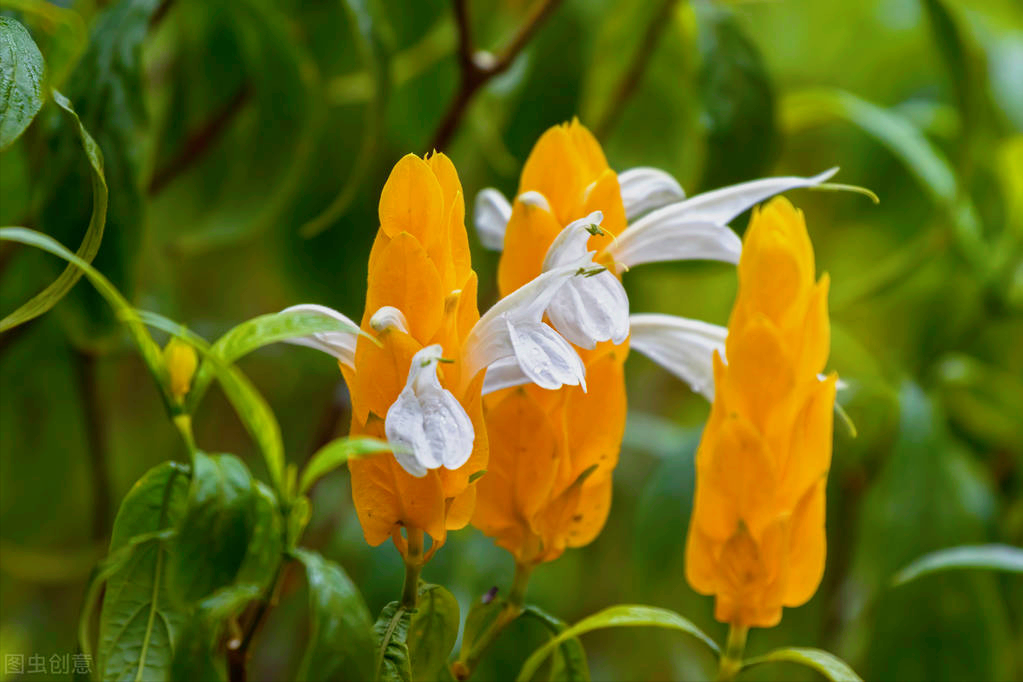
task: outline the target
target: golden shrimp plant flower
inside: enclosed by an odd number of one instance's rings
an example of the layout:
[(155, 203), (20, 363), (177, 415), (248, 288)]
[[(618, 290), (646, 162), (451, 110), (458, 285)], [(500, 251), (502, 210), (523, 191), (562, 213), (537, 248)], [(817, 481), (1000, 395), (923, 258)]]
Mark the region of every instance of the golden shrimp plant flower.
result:
[(824, 183), (834, 170), (811, 178), (785, 177), (749, 182), (687, 199), (681, 187), (668, 173), (646, 167), (617, 173), (610, 168), (598, 142), (577, 120), (547, 130), (535, 145), (523, 169), (516, 198), (512, 204), (495, 189), (485, 189), (475, 197), (474, 222), (483, 246), (502, 251), (498, 274), (500, 292), (507, 297), (540, 274), (580, 262), (596, 268), (555, 291), (545, 312), (553, 327), (576, 346), (585, 365), (588, 393), (570, 385), (553, 392), (541, 390), (511, 361), (490, 366), (483, 389), (492, 451), (487, 476), (480, 481), (481, 495), (472, 522), (525, 565), (554, 559), (566, 549), (592, 542), (605, 523), (610, 506), (612, 478), (624, 431), (626, 404), (623, 365), (631, 345), (664, 366), (709, 398), (713, 395), (712, 352), (724, 346), (725, 328), (669, 315), (630, 315), (628, 298), (619, 278), (625, 270), (645, 263), (669, 260), (708, 259), (736, 263), (742, 243), (726, 224), (758, 201), (788, 189)]
[[(574, 349), (541, 319), (550, 299), (580, 270), (580, 264), (567, 264), (543, 274), (480, 317), (477, 307), (477, 276), (472, 269), (464, 218), (465, 211), (461, 185), (453, 164), (441, 153), (423, 159), (411, 154), (398, 161), (383, 188), (379, 208), (380, 225), (369, 259), (366, 304), (359, 333), (321, 332), (290, 341), (326, 352), (337, 358), (352, 398), (351, 433), (385, 438), (395, 446), (394, 451), (350, 462), (354, 503), (367, 542), (375, 547), (391, 537), (403, 554), (410, 550), (401, 530), (426, 532), (433, 540), (431, 552), (444, 543), (447, 531), (467, 525), (476, 500), (475, 476), (487, 469), (488, 441), (483, 419), (481, 391), (486, 369), (493, 364), (514, 365), (517, 373), (548, 388), (584, 384), (584, 368)], [(287, 309), (309, 312), (348, 322), (343, 314), (320, 305), (304, 304)]]
[(814, 254), (802, 213), (781, 197), (753, 213), (738, 268), (739, 291), (729, 322), (726, 343), (727, 358), (714, 352), (714, 381), (716, 388), (710, 415), (696, 457), (696, 492), (686, 548), (686, 576), (695, 591), (716, 596), (716, 618), (740, 627), (777, 625), (784, 607), (800, 606), (811, 598), (820, 583), (825, 563), (825, 485), (831, 457), (833, 414), (837, 375), (820, 376), (829, 355), (828, 276), (815, 280)]

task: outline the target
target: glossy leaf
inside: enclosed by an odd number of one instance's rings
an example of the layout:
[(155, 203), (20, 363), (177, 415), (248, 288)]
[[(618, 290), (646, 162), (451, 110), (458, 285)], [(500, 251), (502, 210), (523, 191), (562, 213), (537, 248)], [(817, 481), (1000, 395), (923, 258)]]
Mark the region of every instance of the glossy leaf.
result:
[(311, 618), (309, 641), (297, 679), (314, 681), (323, 680), (349, 680), (353, 682), (373, 679), (374, 654), (376, 649), (371, 616), (360, 593), (340, 566), (311, 551), (299, 549), (294, 552), (295, 557), (305, 566), (309, 586)]
[[(92, 214), (85, 234), (76, 256), (84, 261), (91, 263), (98, 251), (103, 238), (107, 213), (108, 191), (104, 175), (103, 156), (98, 146), (84, 126), (68, 100), (60, 92), (53, 91), (54, 101), (65, 114), (68, 121), (76, 130), (91, 168), (92, 196)], [(68, 293), (81, 277), (84, 271), (70, 263), (57, 279), (23, 305), (0, 321), (0, 332), (24, 323), (47, 312)]]
[(695, 637), (717, 653), (719, 649), (718, 645), (689, 620), (670, 610), (640, 605), (618, 605), (606, 609), (586, 618), (565, 630), (531, 654), (522, 667), (516, 679), (520, 682), (528, 682), (543, 662), (562, 642), (594, 630), (615, 627), (656, 627), (682, 631)]
[[(549, 678), (550, 682), (585, 682), (591, 679), (585, 651), (578, 638), (571, 638), (563, 641), (553, 653)], [(551, 631), (552, 636), (558, 636), (569, 627), (561, 620), (535, 606), (526, 606), (522, 614), (535, 618)]]
[(413, 680), (433, 680), (445, 666), (458, 636), (460, 617), (458, 602), (450, 592), (442, 586), (421, 582), (418, 589), (418, 601), (408, 627), (407, 642)]
[[(99, 641), (96, 658), (96, 669), (100, 679), (163, 679), (169, 676), (174, 644), (187, 615), (173, 597), (166, 570), (168, 558), (166, 541), (139, 543), (126, 563), (109, 578), (100, 617)], [(132, 543), (135, 538), (174, 527), (184, 513), (187, 495), (188, 479), (180, 464), (166, 462), (149, 471), (136, 483), (125, 497), (115, 520), (111, 540), (111, 555)]]
[(376, 653), (375, 673), (372, 679), (382, 682), (411, 682), (412, 676), (407, 639), (411, 617), (411, 613), (397, 601), (392, 601), (385, 606), (373, 627), (377, 642)]
[(188, 620), (183, 626), (175, 644), (169, 680), (200, 680), (213, 682), (227, 679), (223, 657), (219, 651), (221, 643), (221, 634), (227, 620), (238, 615), (249, 603), (261, 597), (259, 586), (249, 583), (227, 586), (218, 590), (197, 604)]
[(381, 452), (390, 451), (391, 447), (387, 442), (372, 437), (343, 437), (334, 440), (320, 448), (310, 459), (301, 476), (298, 490), (299, 494), (305, 494), (314, 483), (328, 473), (341, 466), (350, 459), (368, 456)]
[(907, 583), (929, 574), (953, 570), (979, 569), (1023, 573), (1023, 549), (1014, 546), (991, 544), (954, 547), (936, 551), (919, 558), (898, 572), (892, 581), (895, 586)]
[(7, 148), (30, 124), (41, 107), (44, 99), (43, 88), (45, 65), (42, 54), (29, 33), (19, 22), (10, 17), (0, 16), (0, 150)]
[(743, 669), (767, 663), (776, 662), (793, 663), (806, 666), (814, 669), (833, 682), (862, 682), (861, 678), (855, 673), (849, 665), (832, 654), (818, 649), (792, 647), (773, 651), (763, 656), (750, 659), (744, 662)]

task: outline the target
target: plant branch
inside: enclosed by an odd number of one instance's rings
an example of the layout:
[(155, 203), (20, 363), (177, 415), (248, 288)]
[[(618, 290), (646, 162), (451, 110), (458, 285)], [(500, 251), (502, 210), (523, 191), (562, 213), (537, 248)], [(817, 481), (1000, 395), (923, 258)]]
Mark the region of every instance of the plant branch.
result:
[(594, 127), (594, 131), (597, 137), (603, 139), (613, 128), (619, 119), (626, 105), (638, 86), (655, 50), (661, 36), (668, 25), (678, 0), (665, 0), (658, 11), (653, 16), (625, 73), (615, 89), (603, 114)]
[(742, 667), (742, 662), (748, 631), (748, 627), (731, 624), (729, 630), (725, 649), (721, 656), (717, 678), (717, 682), (731, 682)]
[(227, 662), (229, 682), (246, 682), (249, 651), (253, 640), (265, 621), (270, 609), (276, 605), (288, 566), (288, 560), (283, 558), (264, 596), (258, 603), (243, 632), (229, 641), (227, 645)]
[(536, 0), (523, 24), (504, 48), (495, 55), (476, 51), (473, 41), (467, 0), (454, 0), (453, 9), (458, 31), (458, 49), (457, 56), (460, 72), (459, 88), (434, 134), (429, 151), (442, 149), (446, 147), (461, 121), (476, 92), (490, 80), (507, 70), (543, 24), (563, 0)]

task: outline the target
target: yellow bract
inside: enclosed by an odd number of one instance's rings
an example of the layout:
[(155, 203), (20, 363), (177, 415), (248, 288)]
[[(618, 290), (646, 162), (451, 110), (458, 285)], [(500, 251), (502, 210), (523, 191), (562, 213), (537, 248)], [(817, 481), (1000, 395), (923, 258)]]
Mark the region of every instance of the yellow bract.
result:
[[(534, 564), (555, 559), (568, 547), (579, 547), (592, 541), (604, 526), (611, 504), (612, 478), (624, 431), (626, 404), (623, 365), (628, 352), (628, 343), (616, 346), (607, 341), (592, 350), (577, 349), (586, 367), (587, 393), (575, 385), (550, 392), (531, 385), (502, 390), (486, 397), (487, 425), (492, 450), (487, 474), (479, 482), (479, 497), (472, 523), (512, 554), (520, 564)], [(616, 173), (610, 169), (597, 140), (576, 120), (547, 130), (537, 142), (523, 169), (518, 193), (534, 191), (543, 194), (551, 210), (516, 200), (507, 228), (499, 270), (499, 291), (504, 297), (540, 274), (547, 250), (565, 225), (598, 209), (604, 213), (603, 227), (616, 234), (625, 228), (625, 214)], [(599, 251), (609, 236), (592, 236), (589, 247)]]
[(198, 359), (196, 351), (192, 346), (176, 337), (172, 337), (163, 350), (164, 363), (167, 369), (171, 393), (174, 399), (180, 402), (189, 393), (192, 381), (198, 365)]
[[(384, 418), (407, 381), (412, 356), (425, 346), (438, 343), (453, 362), (443, 364), (439, 372), (442, 384), (455, 395), (473, 422), (475, 439), (472, 457), (458, 470), (434, 469), (419, 479), (406, 472), (389, 452), (350, 462), (353, 498), (367, 543), (377, 546), (391, 536), (401, 552), (407, 551), (401, 527), (422, 530), (432, 537), (434, 550), (445, 542), (447, 531), (467, 525), (475, 501), (475, 484), (468, 483), (471, 474), (487, 469), (488, 450), (480, 395), (483, 377), (462, 377), (461, 348), (466, 335), (479, 318), (476, 300), (476, 274), (472, 271), (464, 219), (465, 209), (461, 186), (453, 164), (441, 153), (424, 159), (409, 154), (396, 164), (382, 191), (379, 209), (380, 227), (370, 255), (366, 306), (360, 328), (379, 343), (360, 336), (356, 346), (354, 370), (341, 366), (352, 397), (353, 413), (350, 434), (384, 438)], [(393, 327), (378, 331), (369, 326), (372, 315), (383, 306), (392, 306), (404, 313), (408, 332)]]
[(814, 256), (802, 213), (781, 197), (753, 213), (738, 268), (739, 292), (729, 323), (726, 345), (727, 364), (715, 353), (715, 398), (696, 458), (696, 492), (686, 551), (686, 578), (697, 592), (716, 595), (716, 618), (736, 625), (769, 627), (779, 623), (783, 606), (800, 606), (812, 597), (823, 575), (825, 556), (825, 487), (832, 451), (832, 419), (837, 375), (819, 378), (829, 355), (830, 331), (827, 307), (828, 277), (815, 281)]

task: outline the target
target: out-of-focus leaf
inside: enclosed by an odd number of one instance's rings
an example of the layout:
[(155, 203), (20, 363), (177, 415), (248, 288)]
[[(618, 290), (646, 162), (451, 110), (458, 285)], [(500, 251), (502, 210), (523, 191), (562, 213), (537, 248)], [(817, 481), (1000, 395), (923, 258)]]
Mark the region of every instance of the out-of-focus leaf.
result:
[(373, 679), (383, 682), (411, 682), (412, 678), (407, 637), (412, 614), (396, 600), (385, 606), (373, 627), (377, 642), (375, 672)]
[(929, 574), (952, 570), (979, 569), (1023, 573), (1023, 549), (1006, 545), (974, 545), (948, 548), (931, 553), (918, 559), (897, 573), (892, 582), (896, 586), (904, 584)]
[(44, 103), (43, 84), (45, 69), (43, 57), (28, 31), (17, 21), (7, 16), (0, 16), (0, 150), (7, 148), (29, 125)]
[(227, 679), (223, 658), (217, 653), (224, 623), (242, 611), (246, 605), (260, 596), (260, 588), (250, 582), (222, 587), (196, 605), (192, 614), (182, 628), (175, 644), (169, 680), (199, 680), (214, 682)]
[(253, 481), (245, 465), (234, 455), (208, 455), (197, 451), (193, 457), (192, 479), (185, 513), (179, 526), (179, 532), (170, 553), (167, 569), (175, 597), (186, 604), (202, 599), (214, 591), (234, 582), (248, 550), (250, 537), (255, 525), (256, 502)]
[(818, 649), (793, 647), (775, 650), (767, 654), (747, 660), (743, 664), (743, 669), (773, 662), (779, 662), (794, 663), (812, 668), (834, 682), (862, 682), (861, 678), (856, 674), (848, 664), (832, 654)]
[[(295, 311), (291, 312), (262, 315), (237, 325), (222, 336), (210, 348), (210, 352), (214, 354), (225, 364), (232, 364), (242, 357), (255, 350), (274, 343), (319, 332), (340, 331), (363, 333), (358, 328), (320, 315)], [(194, 410), (214, 375), (212, 363), (204, 362), (196, 376), (188, 398), (189, 411)]]
[(361, 595), (342, 568), (314, 552), (299, 549), (294, 552), (295, 556), (306, 568), (310, 594), (311, 626), (309, 641), (297, 679), (316, 681), (323, 680), (350, 680), (354, 682), (373, 679), (373, 665), (376, 648), (371, 617)]
[[(54, 101), (66, 115), (68, 120), (76, 129), (91, 168), (92, 196), (92, 212), (87, 229), (77, 253), (78, 257), (89, 264), (95, 258), (103, 238), (107, 212), (108, 191), (104, 174), (102, 153), (66, 98), (59, 92), (53, 91)], [(30, 300), (0, 321), (0, 332), (19, 325), (47, 312), (68, 293), (84, 272), (73, 264), (68, 264), (58, 278)]]
[(342, 465), (350, 459), (366, 456), (385, 451), (390, 451), (391, 447), (387, 442), (368, 437), (343, 437), (334, 440), (322, 447), (313, 455), (302, 473), (298, 489), (298, 494), (304, 494), (315, 482), (328, 473)]
[(76, 64), (86, 47), (88, 36), (88, 31), (80, 14), (74, 10), (65, 8), (46, 0), (3, 0), (2, 5), (16, 10), (33, 18), (42, 29), (48, 34), (49, 40), (42, 40), (42, 51), (46, 55), (47, 71), (47, 84), (50, 89), (60, 89), (70, 71)]
[(941, 399), (952, 423), (970, 438), (997, 448), (1002, 448), (1023, 457), (1023, 421), (1019, 417), (1023, 412), (1023, 380), (1011, 374), (1012, 370), (990, 366), (966, 354), (952, 354), (943, 358), (937, 366)]
[(482, 635), (488, 631), (504, 608), (506, 601), (500, 598), (483, 598), (475, 601), (468, 612), (463, 632), (460, 659), (464, 660), (466, 656), (477, 648), (480, 642)]
[(617, 605), (606, 609), (586, 618), (565, 630), (538, 649), (526, 660), (516, 678), (517, 682), (528, 682), (546, 658), (566, 640), (577, 637), (593, 630), (614, 627), (655, 627), (678, 630), (694, 636), (715, 652), (719, 652), (718, 645), (689, 620), (670, 610), (640, 605)]
[[(187, 613), (176, 605), (166, 571), (167, 551), (166, 542), (157, 541), (137, 545), (125, 564), (109, 577), (100, 618), (99, 642), (96, 659), (98, 679), (163, 679), (169, 676), (174, 644)], [(180, 465), (167, 461), (146, 473), (126, 495), (115, 520), (111, 540), (111, 555), (132, 543), (132, 539), (176, 526), (185, 509), (188, 481)]]
[(698, 81), (706, 129), (706, 164), (702, 185), (713, 188), (760, 176), (774, 161), (778, 148), (773, 87), (759, 51), (742, 30), (731, 13), (714, 5), (697, 5), (698, 41), (701, 59)]
[(347, 178), (338, 195), (324, 211), (301, 227), (301, 235), (307, 238), (317, 235), (342, 216), (359, 189), (371, 166), (385, 118), (386, 103), (390, 85), (390, 71), (387, 52), (376, 27), (376, 22), (367, 0), (343, 0), (342, 4), (350, 20), (358, 49), (366, 71), (370, 76), (373, 94), (365, 112), (363, 129), (360, 134), (361, 145)]
[(439, 585), (420, 582), (418, 589), (418, 601), (408, 627), (407, 644), (413, 680), (434, 680), (446, 663), (449, 655), (457, 639), (460, 621), (459, 607), (456, 599), (447, 589)]
[[(572, 638), (562, 642), (553, 654), (549, 678), (550, 682), (587, 682), (590, 678), (589, 669), (584, 648), (578, 638)], [(558, 636), (568, 628), (567, 624), (536, 606), (529, 605), (525, 607), (523, 614), (535, 618), (551, 631), (553, 636)]]

